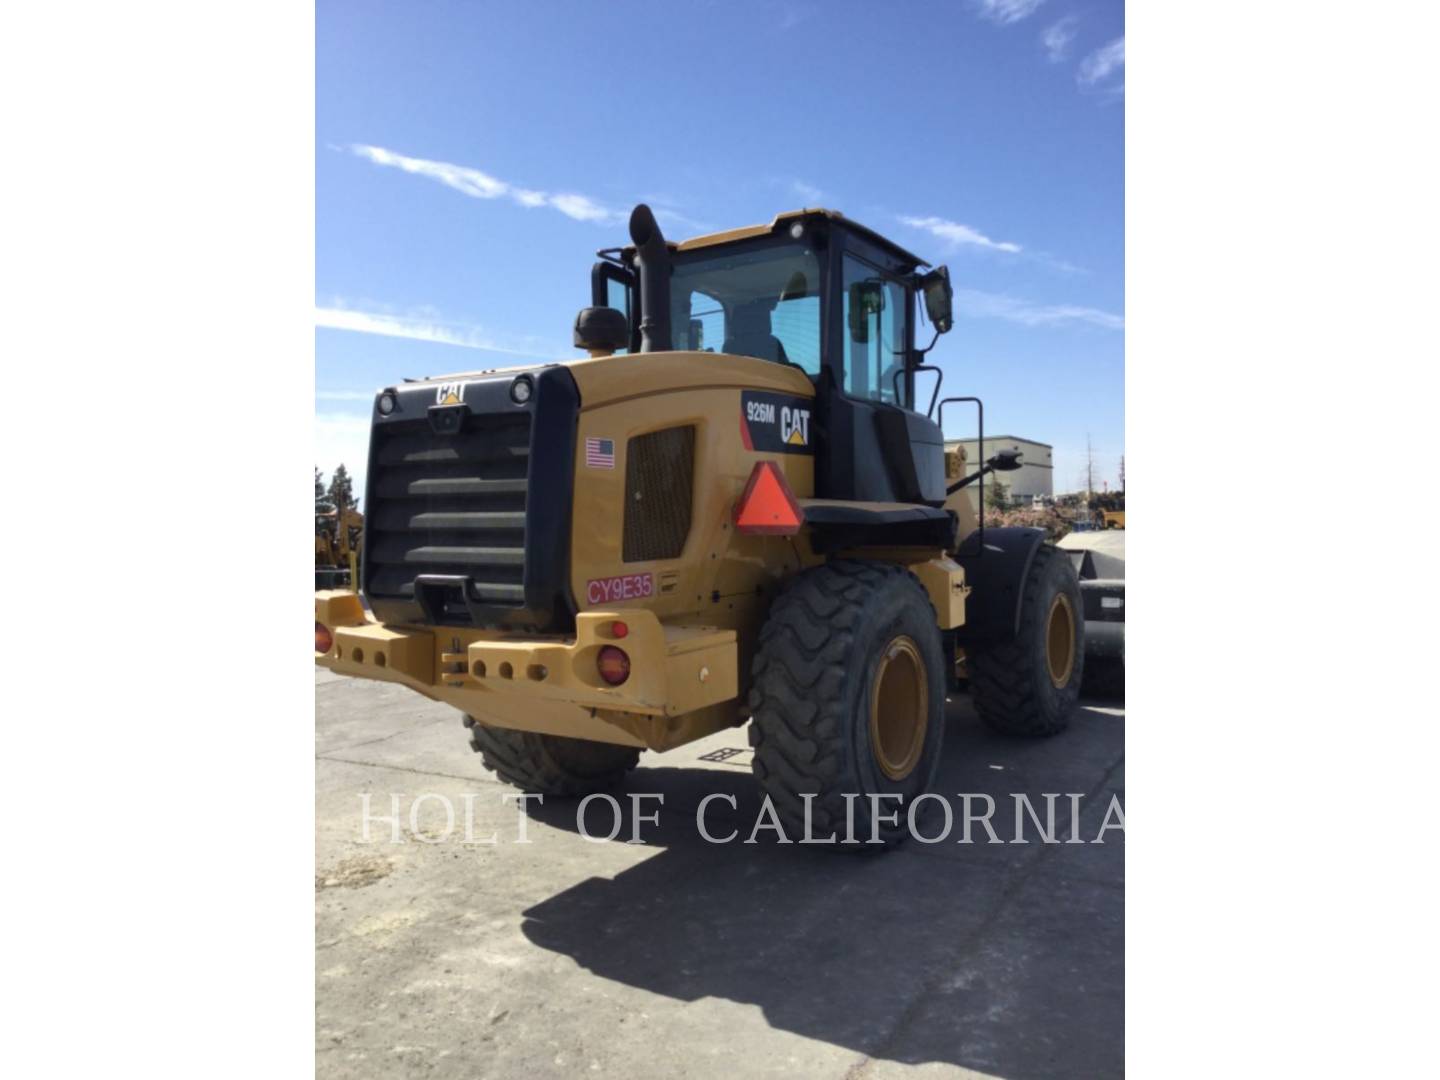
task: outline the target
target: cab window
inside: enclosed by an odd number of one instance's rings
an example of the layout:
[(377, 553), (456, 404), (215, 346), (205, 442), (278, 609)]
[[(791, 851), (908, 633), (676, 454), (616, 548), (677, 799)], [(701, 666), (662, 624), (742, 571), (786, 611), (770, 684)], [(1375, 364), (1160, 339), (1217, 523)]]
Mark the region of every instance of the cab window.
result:
[(672, 329), (676, 339), (677, 347), (694, 351), (715, 352), (725, 339), (725, 311), (719, 300), (701, 291), (690, 291), (688, 307), (689, 313), (687, 321)]
[[(633, 326), (633, 321), (631, 307), (631, 288), (628, 284), (614, 278), (606, 278), (606, 305), (625, 314), (627, 324)], [(628, 353), (628, 348), (622, 348), (615, 351), (619, 353)]]
[(858, 258), (847, 254), (843, 261), (843, 290), (844, 390), (851, 396), (904, 405), (905, 379), (900, 373), (905, 370), (909, 311), (908, 294), (904, 286)]
[(676, 258), (671, 279), (672, 331), (677, 348), (728, 353), (795, 365), (814, 377), (820, 370), (820, 262), (814, 251), (801, 244), (784, 244), (737, 251), (722, 248), (683, 253)]

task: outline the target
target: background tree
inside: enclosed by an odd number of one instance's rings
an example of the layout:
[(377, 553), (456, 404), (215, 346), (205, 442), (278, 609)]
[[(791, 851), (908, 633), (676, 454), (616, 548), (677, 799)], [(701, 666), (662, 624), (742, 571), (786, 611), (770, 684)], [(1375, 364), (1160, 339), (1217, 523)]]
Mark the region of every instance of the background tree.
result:
[(315, 498), (317, 502), (323, 501), (325, 494), (325, 486), (322, 471), (317, 467), (314, 468), (315, 480)]
[(992, 474), (984, 479), (984, 502), (986, 508), (1001, 511), (1012, 508), (1012, 502), (1009, 489), (1005, 483), (998, 477)]
[(345, 466), (342, 462), (336, 468), (331, 480), (328, 490), (328, 498), (335, 506), (339, 513), (356, 506), (356, 501), (353, 494), (351, 478)]

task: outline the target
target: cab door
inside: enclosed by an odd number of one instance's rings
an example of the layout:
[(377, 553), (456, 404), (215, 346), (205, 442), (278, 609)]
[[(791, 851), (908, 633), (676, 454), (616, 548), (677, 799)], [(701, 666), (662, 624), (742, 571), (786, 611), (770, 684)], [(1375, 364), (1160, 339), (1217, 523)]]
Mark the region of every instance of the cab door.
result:
[(871, 502), (944, 503), (944, 436), (939, 426), (911, 408), (914, 292), (910, 279), (889, 272), (848, 250), (840, 256), (838, 305), (830, 323), (828, 375), (821, 380), (818, 407), (824, 422), (825, 448), (817, 482), (823, 497)]

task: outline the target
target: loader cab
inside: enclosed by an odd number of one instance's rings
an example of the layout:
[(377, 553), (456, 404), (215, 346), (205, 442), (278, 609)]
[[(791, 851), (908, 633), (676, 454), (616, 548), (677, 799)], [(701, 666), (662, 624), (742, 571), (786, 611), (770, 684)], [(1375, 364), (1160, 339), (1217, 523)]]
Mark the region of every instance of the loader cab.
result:
[(833, 211), (809, 210), (780, 215), (770, 223), (668, 244), (658, 240), (658, 230), (636, 233), (645, 243), (602, 251), (592, 273), (592, 303), (623, 312), (629, 329), (627, 351), (682, 351), (749, 356), (798, 368), (816, 385), (816, 495), (822, 499), (940, 504), (945, 500), (944, 434), (916, 403), (917, 333), (949, 330), (949, 277), (894, 243)]

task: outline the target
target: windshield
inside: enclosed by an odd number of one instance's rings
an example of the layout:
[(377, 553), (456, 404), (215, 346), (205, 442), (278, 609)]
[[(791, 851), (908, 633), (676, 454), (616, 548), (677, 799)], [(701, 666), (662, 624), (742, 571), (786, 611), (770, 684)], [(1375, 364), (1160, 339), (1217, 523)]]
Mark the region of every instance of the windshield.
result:
[(676, 348), (747, 356), (797, 365), (813, 376), (820, 372), (820, 312), (821, 261), (807, 244), (787, 243), (743, 250), (725, 246), (675, 254), (671, 281), (672, 331)]

